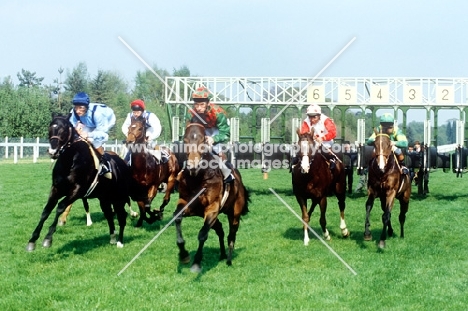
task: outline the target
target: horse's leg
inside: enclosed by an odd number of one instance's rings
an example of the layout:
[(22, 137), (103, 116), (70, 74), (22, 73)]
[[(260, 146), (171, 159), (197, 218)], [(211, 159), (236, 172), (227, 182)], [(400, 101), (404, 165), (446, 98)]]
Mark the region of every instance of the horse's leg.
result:
[(99, 199), (101, 209), (107, 221), (109, 229), (110, 239), (110, 244), (116, 244), (117, 242), (116, 236), (115, 233), (115, 227), (113, 214), (111, 202), (109, 200), (105, 199)]
[(58, 226), (64, 226), (66, 224), (68, 215), (69, 215), (72, 205), (70, 204), (71, 205), (67, 206), (65, 210), (60, 217), (58, 222)]
[(216, 223), (218, 215), (219, 204), (215, 202), (208, 205), (205, 209), (204, 218), (205, 220), (203, 225), (199, 232), (198, 237), (198, 247), (194, 257), (194, 260), (191, 268), (191, 272), (197, 273), (201, 272), (201, 263), (203, 259), (203, 250), (204, 244), (208, 238), (209, 231), (212, 226)]
[(218, 237), (220, 248), (220, 256), (219, 261), (223, 260), (227, 258), (225, 245), (224, 242), (224, 238), (225, 234), (223, 229), (222, 224), (219, 220), (220, 219), (216, 219), (215, 223), (213, 224), (212, 228), (216, 233)]
[(319, 202), (320, 210), (320, 220), (319, 220), (322, 230), (324, 239), (328, 241), (331, 239), (331, 238), (327, 229), (326, 213), (327, 207), (327, 200), (326, 195), (320, 199), (320, 204)]
[(115, 213), (116, 213), (119, 226), (119, 236), (117, 242), (117, 246), (118, 248), (122, 248), (124, 246), (123, 242), (124, 238), (124, 232), (126, 224), (127, 213), (125, 209), (125, 206), (126, 202), (124, 201), (118, 201), (113, 203)]
[[(227, 263), (228, 265), (232, 265), (232, 257), (235, 244), (236, 240), (236, 237), (240, 222), (239, 223), (240, 217), (240, 212), (243, 208), (241, 203), (239, 203), (240, 205), (239, 207), (235, 206), (234, 210), (235, 214), (231, 216), (232, 215), (228, 215), (229, 224), (228, 245), (228, 252)], [(236, 205), (238, 204), (236, 201)]]
[(151, 209), (151, 204), (157, 192), (157, 185), (151, 185), (148, 190), (148, 193), (147, 200), (145, 200), (145, 209), (149, 215), (149, 216), (150, 217), (145, 220), (150, 224), (151, 224), (158, 220), (159, 218), (157, 215), (159, 211)]
[(411, 192), (412, 191), (407, 191), (407, 192), (403, 194), (403, 196), (399, 199), (400, 205), (399, 224), (400, 222), (400, 237), (404, 239), (404, 226), (406, 218), (406, 214), (409, 208), (409, 203)]
[[(190, 255), (186, 249), (185, 246), (185, 241), (183, 237), (181, 226), (182, 221), (183, 217), (181, 213), (175, 220), (176, 233), (177, 239), (177, 245), (179, 249), (179, 259), (181, 263), (185, 264), (190, 262)], [(184, 200), (179, 198), (176, 210), (174, 213), (174, 217), (175, 216), (186, 206), (187, 202), (187, 201)]]
[(341, 232), (343, 237), (349, 237), (350, 235), (350, 233), (347, 227), (345, 220), (345, 213), (344, 213), (346, 205), (345, 203), (346, 195), (347, 194), (344, 193), (340, 194), (336, 194), (336, 196), (338, 200), (338, 204), (340, 212), (340, 226)]
[(393, 234), (393, 229), (391, 225), (391, 213), (393, 205), (394, 199), (394, 194), (387, 194), (385, 202), (382, 199), (382, 212), (383, 210), (382, 219), (383, 226), (379, 244), (379, 248), (385, 248), (385, 245), (387, 236), (387, 232), (388, 232), (388, 236), (392, 236)]
[(371, 241), (372, 239), (372, 237), (370, 229), (370, 216), (373, 206), (375, 198), (372, 194), (370, 194), (365, 204), (366, 210), (365, 227), (364, 236), (364, 240), (367, 241)]
[(89, 208), (89, 204), (86, 198), (83, 198), (82, 200), (84, 207), (86, 215), (87, 222), (87, 226), (91, 226), (93, 223), (90, 214)]
[(142, 227), (143, 223), (143, 221), (147, 220), (145, 206), (145, 202), (143, 201), (137, 201), (137, 204), (139, 208), (140, 214), (139, 218), (135, 226), (136, 228)]
[(44, 239), (43, 243), (43, 247), (49, 248), (52, 244), (52, 237), (56, 230), (57, 225), (59, 217), (63, 213), (67, 206), (71, 205), (76, 199), (65, 198), (57, 204), (56, 214), (47, 234)]
[(56, 205), (58, 201), (58, 200), (53, 189), (49, 197), (48, 201), (45, 206), (42, 213), (38, 224), (34, 230), (26, 248), (27, 251), (33, 251), (35, 248), (35, 244), (40, 235), (40, 233), (43, 227), (44, 223), (48, 218), (53, 209)]
[(299, 195), (296, 195), (297, 202), (298, 202), (300, 207), (301, 207), (302, 216), (303, 224), (304, 237), (303, 242), (304, 240), (304, 245), (308, 246), (310, 239), (309, 240), (308, 230), (308, 226), (310, 219), (310, 215), (307, 211), (307, 204), (306, 199), (305, 199)]

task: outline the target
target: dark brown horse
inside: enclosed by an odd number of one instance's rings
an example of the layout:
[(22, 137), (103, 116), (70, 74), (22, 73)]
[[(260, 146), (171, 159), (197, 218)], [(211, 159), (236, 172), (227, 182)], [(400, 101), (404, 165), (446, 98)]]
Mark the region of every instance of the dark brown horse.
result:
[(376, 138), (374, 143), (375, 151), (375, 157), (369, 162), (368, 177), (368, 198), (366, 202), (366, 212), (364, 240), (372, 240), (372, 236), (369, 228), (370, 226), (369, 219), (375, 198), (380, 198), (381, 207), (383, 212), (382, 219), (383, 227), (379, 243), (379, 248), (384, 248), (387, 236), (393, 236), (393, 229), (391, 223), (391, 214), (395, 199), (398, 199), (400, 203), (400, 212), (399, 216), (400, 228), (400, 236), (404, 238), (404, 225), (408, 209), (411, 192), (411, 182), (408, 174), (401, 174), (399, 165), (396, 156), (392, 150), (392, 144), (389, 136), (374, 130), (376, 134)]
[[(233, 251), (241, 215), (247, 214), (248, 208), (249, 194), (242, 182), (241, 175), (237, 169), (232, 169), (235, 179), (231, 184), (223, 184), (223, 176), (219, 167), (219, 162), (208, 149), (205, 143), (205, 129), (203, 125), (192, 123), (187, 126), (184, 135), (184, 149), (187, 159), (186, 164), (179, 177), (179, 198), (175, 215), (179, 215), (176, 219), (177, 243), (179, 250), (179, 258), (182, 263), (190, 263), (190, 256), (185, 247), (185, 242), (181, 229), (182, 217), (197, 216), (204, 218), (204, 223), (198, 234), (199, 245), (191, 268), (192, 272), (200, 272), (203, 255), (203, 246), (208, 237), (209, 230), (213, 229), (218, 236), (220, 248), (220, 260), (227, 259), (227, 264), (231, 266)], [(226, 254), (224, 239), (225, 234), (218, 216), (221, 212), (226, 214), (229, 222), (229, 233), (227, 238), (228, 248), (228, 254)], [(205, 189), (199, 196), (194, 196)]]
[[(56, 160), (52, 174), (52, 185), (48, 200), (43, 210), (40, 220), (31, 237), (27, 246), (27, 251), (34, 251), (35, 243), (39, 236), (45, 222), (57, 204), (55, 217), (43, 242), (43, 247), (50, 247), (52, 243), (52, 237), (56, 229), (59, 217), (64, 212), (65, 208), (77, 200), (84, 198), (98, 198), (103, 212), (108, 223), (112, 243), (123, 248), (123, 236), (127, 213), (124, 205), (129, 202), (129, 190), (130, 170), (124, 161), (117, 154), (109, 154), (112, 173), (112, 179), (108, 179), (98, 175), (99, 156), (97, 151), (87, 142), (80, 139), (67, 116), (58, 116), (53, 119), (49, 126), (49, 141), (50, 145), (49, 152), (52, 158)], [(114, 212), (117, 216), (119, 227), (119, 235), (117, 241), (115, 235)]]
[[(141, 227), (144, 220), (150, 224), (157, 220), (162, 219), (165, 206), (169, 203), (171, 194), (174, 188), (179, 167), (178, 162), (174, 154), (169, 150), (167, 150), (169, 157), (167, 162), (163, 163), (161, 157), (161, 152), (159, 145), (157, 150), (147, 148), (146, 137), (146, 122), (144, 118), (133, 119), (128, 129), (126, 143), (131, 152), (130, 158), (132, 177), (132, 199), (137, 201), (140, 212), (140, 216), (135, 227)], [(151, 210), (151, 204), (157, 193), (159, 186), (163, 183), (167, 183), (167, 188), (162, 203), (158, 209)], [(159, 152), (159, 159), (154, 155)]]
[[(346, 189), (345, 182), (345, 169), (343, 163), (336, 158), (335, 161), (335, 168), (330, 171), (330, 164), (324, 153), (331, 152), (327, 147), (320, 144), (315, 141), (311, 133), (301, 134), (298, 129), (297, 133), (299, 137), (299, 150), (297, 156), (300, 162), (292, 167), (292, 182), (293, 192), (301, 209), (303, 221), (308, 224), (312, 213), (318, 204), (320, 207), (320, 223), (325, 240), (330, 240), (330, 236), (327, 228), (326, 214), (327, 206), (327, 195), (333, 192), (338, 200), (338, 204), (340, 211), (340, 227), (343, 237), (348, 237), (350, 233), (346, 226), (344, 214), (345, 208)], [(309, 241), (308, 229), (308, 225), (304, 225), (304, 245), (308, 245)], [(307, 201), (309, 198), (312, 202), (309, 211), (307, 211)], [(327, 157), (333, 158), (331, 154)]]

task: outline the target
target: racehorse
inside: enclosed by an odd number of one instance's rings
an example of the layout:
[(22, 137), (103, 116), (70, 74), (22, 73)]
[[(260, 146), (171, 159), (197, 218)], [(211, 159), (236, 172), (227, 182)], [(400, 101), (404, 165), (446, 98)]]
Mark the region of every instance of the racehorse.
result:
[[(351, 234), (347, 228), (344, 215), (346, 194), (345, 175), (345, 169), (343, 163), (336, 158), (333, 173), (330, 169), (328, 161), (323, 153), (331, 151), (314, 139), (312, 133), (305, 133), (301, 134), (299, 129), (298, 129), (299, 145), (300, 149), (297, 154), (299, 162), (292, 167), (292, 182), (293, 192), (300, 207), (302, 212), (302, 217), (304, 224), (304, 245), (308, 245), (309, 241), (308, 229), (308, 225), (312, 213), (318, 204), (320, 207), (320, 223), (324, 238), (329, 241), (331, 238), (327, 228), (326, 213), (327, 207), (327, 195), (333, 192), (338, 200), (338, 204), (340, 211), (340, 227), (343, 237), (347, 237)], [(309, 198), (312, 202), (309, 211), (307, 211), (307, 201)]]
[[(173, 153), (169, 151), (169, 158), (167, 162), (163, 163), (154, 156), (154, 152), (162, 152), (159, 150), (148, 150), (146, 142), (146, 122), (144, 118), (133, 119), (128, 129), (126, 141), (127, 146), (131, 148), (130, 162), (132, 178), (132, 187), (136, 187), (132, 191), (132, 197), (138, 204), (140, 211), (140, 216), (135, 227), (141, 227), (144, 220), (150, 224), (157, 220), (162, 219), (165, 206), (169, 203), (171, 194), (174, 188), (179, 167), (177, 159)], [(151, 211), (151, 204), (157, 193), (158, 188), (163, 182), (167, 183), (167, 188), (161, 205), (158, 210)], [(151, 217), (147, 217), (147, 212)]]
[(401, 174), (399, 165), (395, 155), (392, 150), (392, 146), (390, 138), (387, 134), (379, 133), (374, 129), (376, 136), (374, 144), (375, 152), (375, 156), (370, 160), (368, 172), (368, 198), (366, 202), (366, 212), (364, 240), (368, 241), (373, 239), (369, 228), (370, 226), (369, 219), (375, 198), (380, 198), (381, 207), (383, 212), (382, 219), (383, 227), (379, 243), (379, 248), (385, 248), (385, 243), (387, 236), (393, 236), (393, 229), (391, 223), (391, 214), (395, 199), (399, 199), (400, 207), (399, 221), (400, 223), (400, 237), (404, 238), (404, 225), (408, 209), (411, 192), (411, 183), (409, 174)]
[[(118, 155), (109, 153), (112, 175), (112, 179), (108, 179), (98, 174), (99, 161), (96, 150), (86, 141), (81, 139), (69, 121), (69, 117), (61, 116), (55, 116), (49, 126), (49, 153), (52, 159), (56, 159), (52, 174), (52, 185), (48, 200), (44, 208), (38, 224), (34, 230), (27, 246), (27, 251), (34, 251), (35, 243), (39, 236), (45, 222), (57, 204), (56, 214), (42, 245), (49, 248), (52, 244), (52, 237), (56, 229), (59, 217), (70, 204), (79, 199), (86, 198), (98, 198), (103, 212), (108, 223), (112, 244), (117, 244), (117, 247), (123, 247), (123, 237), (127, 213), (124, 205), (129, 202), (129, 190), (130, 170), (126, 164)], [(117, 216), (119, 227), (119, 234), (117, 240), (115, 235), (114, 212)]]
[[(218, 236), (220, 248), (220, 260), (227, 259), (227, 265), (232, 265), (232, 256), (241, 215), (246, 215), (248, 211), (249, 194), (242, 181), (241, 175), (237, 169), (232, 169), (235, 179), (231, 184), (224, 184), (223, 175), (219, 167), (219, 161), (213, 156), (205, 142), (205, 129), (203, 125), (196, 123), (190, 123), (186, 128), (184, 136), (184, 149), (187, 159), (185, 166), (179, 175), (179, 198), (174, 216), (177, 216), (175, 220), (177, 236), (177, 244), (179, 248), (179, 258), (182, 263), (190, 263), (190, 256), (185, 247), (185, 241), (182, 234), (181, 225), (183, 217), (196, 216), (204, 218), (204, 223), (198, 234), (198, 248), (191, 268), (191, 272), (200, 272), (203, 255), (203, 246), (207, 239), (210, 228), (214, 230)], [(218, 216), (221, 212), (226, 214), (229, 222), (229, 233), (227, 238), (228, 248), (228, 255), (226, 251), (224, 241), (225, 234)], [(201, 193), (198, 197), (194, 195)]]

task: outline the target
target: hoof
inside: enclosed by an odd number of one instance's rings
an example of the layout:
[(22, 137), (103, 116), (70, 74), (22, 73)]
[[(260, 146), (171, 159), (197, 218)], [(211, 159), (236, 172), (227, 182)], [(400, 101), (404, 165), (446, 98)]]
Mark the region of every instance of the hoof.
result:
[(342, 229), (342, 235), (345, 239), (346, 238), (350, 236), (350, 232), (347, 228), (343, 228), (345, 229)]
[(194, 273), (200, 273), (202, 271), (201, 266), (197, 264), (193, 264), (191, 268), (190, 269), (191, 272)]
[(110, 239), (110, 244), (116, 244), (117, 242), (117, 240), (115, 234), (111, 234)]
[(183, 258), (178, 259), (180, 260), (180, 263), (184, 264), (188, 264), (190, 261), (190, 255), (187, 256)]
[(31, 252), (35, 250), (35, 243), (33, 242), (29, 242), (26, 248), (26, 251)]
[(138, 213), (134, 211), (132, 211), (131, 210), (130, 215), (132, 218), (137, 218), (138, 217)]
[(47, 248), (51, 247), (52, 243), (52, 240), (50, 239), (44, 239), (43, 244), (42, 242), (43, 247)]
[(231, 261), (230, 259), (226, 261), (226, 263), (228, 266), (232, 266), (232, 259)]
[(370, 234), (368, 235), (364, 234), (364, 240), (367, 241), (372, 241), (372, 235)]
[(381, 240), (378, 245), (378, 246), (380, 249), (384, 249), (385, 248), (385, 244), (386, 244), (384, 240)]
[(66, 221), (59, 220), (57, 224), (59, 226), (64, 226), (66, 223)]
[(124, 246), (124, 244), (120, 242), (118, 242), (116, 244), (118, 249), (119, 248), (123, 248)]

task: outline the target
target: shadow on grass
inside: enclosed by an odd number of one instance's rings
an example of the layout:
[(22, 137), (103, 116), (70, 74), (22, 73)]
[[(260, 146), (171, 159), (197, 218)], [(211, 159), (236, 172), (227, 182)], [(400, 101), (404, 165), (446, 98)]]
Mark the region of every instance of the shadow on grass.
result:
[[(203, 249), (203, 259), (201, 263), (202, 269), (198, 274), (195, 280), (199, 281), (203, 275), (219, 265), (223, 265), (227, 268), (232, 267), (227, 265), (226, 259), (220, 260), (220, 252), (219, 247), (206, 247), (206, 245)], [(196, 253), (196, 249), (192, 251), (189, 251), (190, 255), (190, 262), (186, 264), (181, 263), (179, 261), (177, 269), (178, 274), (183, 273), (183, 270), (190, 270), (193, 263), (193, 259)], [(232, 265), (234, 266), (239, 253), (243, 251), (244, 248), (235, 248), (233, 252), (232, 259)], [(225, 250), (228, 251), (228, 249)]]

